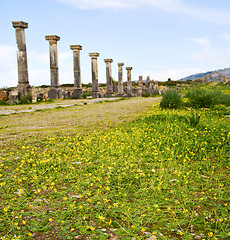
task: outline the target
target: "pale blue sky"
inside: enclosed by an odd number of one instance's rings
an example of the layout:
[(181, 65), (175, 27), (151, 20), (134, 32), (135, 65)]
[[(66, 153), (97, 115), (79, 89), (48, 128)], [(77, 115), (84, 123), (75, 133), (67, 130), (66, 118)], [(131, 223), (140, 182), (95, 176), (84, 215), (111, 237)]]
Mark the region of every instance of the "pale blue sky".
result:
[(139, 75), (143, 75), (144, 80), (149, 74), (151, 79), (164, 81), (169, 78), (178, 79), (194, 73), (230, 67), (230, 0), (224, 0), (90, 0), (0, 0), (0, 20), (1, 24), (0, 53), (0, 87), (17, 85), (17, 67), (15, 30), (12, 26), (11, 21), (23, 21), (28, 22), (29, 28), (25, 30), (27, 46), (29, 75), (30, 84), (34, 86), (45, 84), (50, 85), (49, 60), (49, 46), (44, 35), (57, 35), (62, 38), (58, 43), (58, 49), (60, 84), (67, 83), (73, 83), (73, 74), (72, 51), (69, 46), (75, 44), (82, 45), (81, 57), (82, 83), (91, 82), (91, 62), (88, 52), (97, 52), (101, 54), (98, 59), (99, 75), (99, 82), (105, 82), (105, 58), (113, 58), (112, 71), (113, 78), (117, 80), (117, 62), (124, 62), (124, 80), (126, 80), (126, 72), (125, 67), (132, 66), (132, 78), (137, 80)]

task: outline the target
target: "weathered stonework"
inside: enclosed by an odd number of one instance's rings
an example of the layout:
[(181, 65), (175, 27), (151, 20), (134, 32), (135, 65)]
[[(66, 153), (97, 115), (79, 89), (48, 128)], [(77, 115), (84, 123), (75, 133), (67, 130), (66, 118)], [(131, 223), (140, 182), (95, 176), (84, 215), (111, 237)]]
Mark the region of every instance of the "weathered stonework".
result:
[(128, 97), (132, 97), (132, 84), (131, 73), (132, 67), (126, 67), (127, 73), (127, 95)]
[(7, 95), (8, 97), (7, 91), (2, 90), (1, 92), (0, 90), (0, 101), (7, 101)]
[(137, 91), (137, 97), (142, 97), (143, 89), (143, 77), (141, 76), (139, 76), (138, 86)]
[(73, 56), (74, 74), (74, 87), (75, 89), (72, 96), (75, 96), (76, 98), (80, 98), (82, 93), (81, 75), (80, 62), (80, 50), (82, 50), (82, 46), (80, 45), (71, 45), (70, 48), (71, 49), (73, 50)]
[(59, 81), (58, 64), (57, 45), (57, 41), (61, 40), (60, 39), (60, 37), (55, 35), (48, 35), (50, 36), (45, 36), (45, 39), (49, 41), (50, 57), (50, 72), (51, 84), (51, 88), (49, 92), (48, 93), (48, 98), (50, 99), (54, 99), (59, 98), (58, 89), (59, 85)]
[(113, 89), (112, 76), (111, 63), (114, 61), (111, 59), (104, 59), (104, 61), (106, 64), (106, 96), (112, 96), (113, 94)]
[(99, 93), (98, 76), (98, 72), (97, 61), (97, 57), (99, 57), (99, 53), (89, 53), (89, 55), (91, 58), (92, 74), (92, 96), (95, 98), (99, 98)]
[(59, 98), (58, 89), (56, 88), (51, 88), (48, 92), (48, 99), (55, 99)]
[(123, 69), (124, 63), (118, 63), (118, 96), (123, 96), (124, 94), (123, 79)]
[(58, 64), (57, 46), (57, 41), (61, 40), (60, 39), (60, 37), (55, 35), (48, 35), (50, 36), (45, 36), (45, 39), (49, 41), (50, 59), (50, 69), (51, 83), (51, 87), (58, 88), (59, 86), (59, 81)]
[(13, 104), (19, 102), (19, 91), (15, 90), (16, 91), (11, 91), (9, 94), (9, 101), (7, 101), (11, 104)]
[(19, 94), (18, 95), (19, 99), (22, 96), (26, 95), (29, 93), (30, 89), (28, 74), (27, 59), (26, 44), (24, 28), (28, 28), (28, 23), (21, 21), (13, 21), (12, 24), (13, 26), (16, 30), (16, 38), (18, 49), (17, 55), (18, 73), (18, 81), (17, 90)]

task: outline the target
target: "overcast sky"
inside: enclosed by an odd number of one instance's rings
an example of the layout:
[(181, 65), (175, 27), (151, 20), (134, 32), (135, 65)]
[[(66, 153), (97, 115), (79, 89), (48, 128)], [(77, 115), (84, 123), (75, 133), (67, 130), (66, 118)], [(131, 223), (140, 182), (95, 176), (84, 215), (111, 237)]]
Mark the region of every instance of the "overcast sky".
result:
[(49, 44), (45, 39), (45, 35), (57, 35), (61, 38), (58, 44), (58, 52), (60, 84), (73, 83), (73, 63), (71, 45), (82, 45), (81, 58), (82, 82), (86, 83), (91, 82), (91, 60), (87, 53), (94, 52), (101, 53), (98, 59), (99, 75), (99, 82), (105, 82), (105, 58), (113, 58), (112, 71), (113, 78), (117, 81), (118, 62), (124, 62), (124, 80), (126, 80), (126, 72), (125, 67), (133, 66), (132, 79), (137, 80), (139, 75), (143, 75), (144, 80), (149, 74), (151, 79), (164, 81), (170, 78), (174, 80), (196, 73), (230, 67), (230, 0), (224, 0), (19, 0), (0, 0), (0, 21), (1, 25), (0, 40), (0, 87), (17, 86), (17, 59), (16, 54), (17, 50), (15, 34), (15, 30), (12, 26), (12, 21), (23, 21), (28, 22), (29, 26), (25, 31), (27, 47), (29, 76), (30, 85), (34, 86), (50, 84), (49, 57)]

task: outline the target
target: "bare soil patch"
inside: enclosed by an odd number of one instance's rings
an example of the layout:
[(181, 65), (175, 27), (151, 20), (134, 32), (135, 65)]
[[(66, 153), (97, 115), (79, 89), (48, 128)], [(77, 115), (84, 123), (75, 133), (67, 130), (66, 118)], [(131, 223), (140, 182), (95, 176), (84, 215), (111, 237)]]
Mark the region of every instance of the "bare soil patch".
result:
[[(16, 141), (22, 138), (36, 137), (44, 137), (52, 135), (57, 136), (64, 133), (72, 135), (78, 132), (85, 132), (94, 130), (107, 129), (119, 123), (132, 120), (138, 117), (138, 115), (147, 111), (152, 106), (157, 104), (160, 100), (159, 96), (158, 98), (135, 98), (114, 102), (101, 102), (101, 99), (83, 100), (72, 100), (60, 101), (50, 104), (46, 104), (15, 106), (9, 106), (1, 107), (0, 111), (19, 110), (27, 109), (33, 107), (36, 111), (28, 112), (20, 112), (16, 114), (4, 115), (0, 116), (0, 146), (10, 143), (8, 142)], [(87, 103), (85, 106), (83, 102)]]

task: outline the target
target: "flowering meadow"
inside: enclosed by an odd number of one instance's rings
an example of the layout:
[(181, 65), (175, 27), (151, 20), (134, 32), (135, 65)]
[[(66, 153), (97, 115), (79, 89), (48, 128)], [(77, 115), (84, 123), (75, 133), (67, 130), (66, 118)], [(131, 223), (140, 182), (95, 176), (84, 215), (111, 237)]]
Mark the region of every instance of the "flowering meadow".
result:
[(230, 238), (229, 219), (230, 182), (229, 176), (230, 166), (229, 162), (230, 150), (230, 128), (229, 119), (225, 112), (210, 110), (193, 110), (201, 117), (197, 126), (191, 126), (187, 120), (192, 112), (188, 110), (161, 110), (158, 106), (151, 108), (148, 112), (141, 116), (137, 120), (115, 126), (108, 130), (100, 130), (70, 135), (60, 132), (60, 136), (32, 139), (26, 143), (22, 141), (18, 146), (9, 148), (1, 159), (0, 164), (0, 239), (177, 239), (226, 239)]

